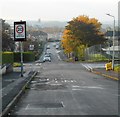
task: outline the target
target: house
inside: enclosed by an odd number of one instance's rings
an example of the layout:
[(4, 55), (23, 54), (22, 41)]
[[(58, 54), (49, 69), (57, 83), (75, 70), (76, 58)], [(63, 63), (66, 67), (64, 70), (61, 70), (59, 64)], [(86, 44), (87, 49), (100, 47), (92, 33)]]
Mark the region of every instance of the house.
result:
[[(110, 46), (106, 48), (102, 48), (102, 50), (106, 52), (106, 54), (108, 54), (112, 56), (113, 54), (113, 45), (112, 47), (113, 43), (113, 31), (107, 31), (105, 34), (105, 36), (108, 40)], [(115, 31), (115, 35), (114, 46), (115, 58), (119, 58), (120, 54), (120, 31)]]
[[(105, 34), (106, 39), (107, 38), (109, 42), (112, 42), (113, 40), (113, 31), (106, 31)], [(115, 31), (115, 40), (114, 41), (116, 46), (120, 44), (120, 31)]]

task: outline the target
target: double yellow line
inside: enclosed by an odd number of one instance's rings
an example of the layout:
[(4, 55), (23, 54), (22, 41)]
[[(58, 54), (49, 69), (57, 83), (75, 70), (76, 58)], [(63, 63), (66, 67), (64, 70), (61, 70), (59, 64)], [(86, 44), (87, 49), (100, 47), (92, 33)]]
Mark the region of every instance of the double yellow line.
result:
[(115, 80), (117, 80), (118, 82), (119, 78), (105, 74), (95, 71), (92, 71), (93, 73), (104, 76), (105, 77)]

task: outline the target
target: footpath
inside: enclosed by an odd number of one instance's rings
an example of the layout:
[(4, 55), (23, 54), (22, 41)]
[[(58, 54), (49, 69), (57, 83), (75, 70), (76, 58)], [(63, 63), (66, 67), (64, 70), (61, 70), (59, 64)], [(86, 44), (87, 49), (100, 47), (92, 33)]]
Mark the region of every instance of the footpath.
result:
[[(105, 62), (103, 63), (82, 63), (82, 64), (87, 70), (96, 74), (101, 75), (107, 78), (109, 78), (113, 80), (117, 80), (118, 81), (120, 77), (120, 73), (118, 73), (112, 70), (108, 71), (106, 71), (105, 66), (106, 63)], [(67, 61), (68, 59), (65, 55), (64, 53), (63, 55), (63, 51), (62, 51), (58, 53), (60, 57), (63, 61)]]
[(14, 105), (20, 97), (24, 91), (26, 87), (28, 84), (36, 74), (38, 72), (34, 71), (25, 71), (23, 75), (23, 77), (21, 77), (20, 72), (16, 71), (13, 71), (13, 72), (5, 74), (6, 75), (2, 75), (2, 89), (0, 89), (2, 95), (0, 97), (2, 100), (2, 108), (1, 106), (2, 113), (0, 115), (1, 116), (3, 117), (9, 112), (10, 108), (14, 106)]
[(96, 65), (98, 64), (94, 65), (96, 64), (86, 64), (88, 63), (82, 65), (87, 69), (87, 70), (96, 74), (101, 75), (107, 78), (109, 78), (113, 80), (117, 80), (118, 82), (120, 75), (120, 73), (118, 73), (112, 70), (106, 71), (104, 63), (103, 65), (98, 65), (100, 64)]
[(104, 70), (106, 69), (100, 68), (95, 68), (97, 69), (93, 69), (92, 72), (98, 74), (99, 74), (105, 77), (115, 80), (119, 80), (119, 78), (120, 74), (119, 74), (116, 72), (112, 70), (108, 71)]

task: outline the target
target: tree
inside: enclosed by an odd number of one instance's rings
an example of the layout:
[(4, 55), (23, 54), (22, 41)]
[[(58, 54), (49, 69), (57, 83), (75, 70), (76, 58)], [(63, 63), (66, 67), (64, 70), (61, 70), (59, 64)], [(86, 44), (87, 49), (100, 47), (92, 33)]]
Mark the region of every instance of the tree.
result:
[(73, 35), (70, 35), (71, 31), (66, 29), (65, 29), (63, 34), (63, 38), (65, 39), (61, 40), (62, 41), (62, 45), (65, 50), (65, 53), (70, 53), (75, 51), (76, 49), (76, 48), (80, 42), (78, 41), (80, 40), (75, 39)]
[(13, 40), (10, 35), (10, 29), (11, 31), (10, 26), (10, 25), (6, 23), (5, 24), (5, 20), (2, 20), (2, 51), (13, 51), (15, 46), (15, 44)]
[(101, 23), (96, 19), (94, 18), (90, 18), (87, 16), (82, 15), (82, 16), (77, 17), (72, 20), (68, 22), (68, 24), (65, 28), (63, 35), (62, 46), (64, 47), (65, 51), (68, 50), (69, 46), (71, 48), (71, 52), (72, 50), (76, 55), (78, 48), (78, 47), (82, 46), (82, 48), (85, 47), (89, 47), (95, 45), (104, 43), (107, 40), (104, 37), (103, 33), (100, 31), (101, 27)]

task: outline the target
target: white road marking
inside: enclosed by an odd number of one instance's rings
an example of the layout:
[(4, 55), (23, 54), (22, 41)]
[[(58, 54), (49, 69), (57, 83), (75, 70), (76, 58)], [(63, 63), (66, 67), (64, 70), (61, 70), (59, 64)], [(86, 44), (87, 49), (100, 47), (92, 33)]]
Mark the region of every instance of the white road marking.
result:
[(61, 59), (59, 55), (58, 54), (58, 58), (61, 62)]
[(26, 110), (30, 109), (28, 108), (30, 104), (29, 103), (25, 109)]
[(61, 101), (61, 102), (63, 106), (64, 108), (65, 106), (65, 104), (64, 106), (63, 101)]
[(71, 89), (74, 90), (83, 90), (81, 89)]
[(75, 86), (71, 86), (74, 87), (81, 87), (77, 85), (73, 85)]
[(81, 65), (83, 66), (88, 70), (89, 70), (88, 66), (87, 66), (83, 64)]
[(104, 89), (104, 88), (96, 86), (82, 86), (74, 85), (71, 87), (78, 88), (80, 89), (73, 89), (73, 90), (86, 89)]
[(63, 85), (61, 84), (49, 84), (54, 86), (57, 85)]

